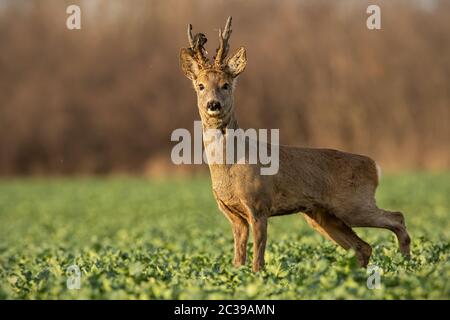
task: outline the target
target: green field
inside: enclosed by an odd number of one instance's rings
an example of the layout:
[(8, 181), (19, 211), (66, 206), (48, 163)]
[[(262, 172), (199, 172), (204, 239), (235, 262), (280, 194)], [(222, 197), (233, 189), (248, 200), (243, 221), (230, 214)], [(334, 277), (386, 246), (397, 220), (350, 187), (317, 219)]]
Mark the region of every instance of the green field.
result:
[[(374, 253), (371, 262), (382, 268), (381, 289), (369, 290), (366, 285), (366, 270), (358, 268), (354, 254), (343, 250), (325, 240), (308, 226), (300, 214), (270, 219), (269, 238), (266, 255), (266, 270), (257, 274), (252, 273), (250, 264), (237, 270), (231, 265), (233, 245), (231, 230), (228, 222), (217, 208), (212, 196), (208, 177), (191, 179), (157, 181), (132, 178), (18, 179), (0, 181), (0, 299), (203, 299), (348, 299), (383, 299), (450, 298), (450, 174), (416, 174), (384, 176), (377, 195), (379, 205), (386, 208), (403, 211), (412, 240), (412, 258), (406, 261), (398, 252), (394, 235), (387, 231), (378, 229), (357, 229), (358, 234), (373, 245)], [(75, 264), (81, 268), (81, 289), (69, 290), (66, 285), (68, 267)]]

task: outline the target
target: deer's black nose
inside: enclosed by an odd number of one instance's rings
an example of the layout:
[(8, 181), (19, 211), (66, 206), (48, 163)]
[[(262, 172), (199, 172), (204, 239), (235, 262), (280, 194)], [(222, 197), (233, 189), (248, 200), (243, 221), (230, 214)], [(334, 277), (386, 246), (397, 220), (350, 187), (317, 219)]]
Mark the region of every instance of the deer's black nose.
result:
[(208, 111), (209, 110), (213, 111), (217, 111), (221, 110), (221, 106), (220, 102), (216, 101), (209, 101), (207, 104)]

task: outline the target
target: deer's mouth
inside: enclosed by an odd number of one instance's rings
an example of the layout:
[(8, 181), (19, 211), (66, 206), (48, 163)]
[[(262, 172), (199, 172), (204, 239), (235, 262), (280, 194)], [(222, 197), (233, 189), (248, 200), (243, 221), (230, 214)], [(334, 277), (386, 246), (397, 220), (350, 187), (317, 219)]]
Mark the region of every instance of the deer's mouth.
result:
[(214, 110), (208, 109), (207, 112), (208, 115), (211, 116), (215, 117), (219, 117), (221, 113), (221, 112), (220, 108), (219, 110)]

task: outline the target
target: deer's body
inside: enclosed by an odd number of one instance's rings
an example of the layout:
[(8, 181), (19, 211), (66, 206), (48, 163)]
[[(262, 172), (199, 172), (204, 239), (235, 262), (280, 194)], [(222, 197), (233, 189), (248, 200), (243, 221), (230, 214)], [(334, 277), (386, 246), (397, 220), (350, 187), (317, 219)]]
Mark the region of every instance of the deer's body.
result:
[[(406, 231), (403, 215), (398, 212), (390, 212), (377, 208), (374, 195), (378, 184), (379, 177), (376, 163), (368, 157), (327, 149), (317, 149), (279, 146), (279, 172), (274, 175), (260, 175), (260, 164), (210, 164), (213, 193), (220, 209), (231, 222), (235, 246), (234, 264), (238, 266), (245, 263), (249, 226), (253, 228), (254, 244), (253, 269), (257, 271), (264, 266), (264, 254), (267, 237), (267, 219), (271, 217), (302, 212), (310, 225), (328, 238), (346, 249), (354, 249), (362, 266), (367, 265), (371, 254), (371, 247), (353, 232), (352, 227), (373, 227), (389, 229), (396, 234), (402, 254), (408, 255), (410, 239)], [(238, 125), (234, 115), (233, 93), (236, 77), (244, 70), (246, 62), (245, 49), (241, 48), (226, 63), (222, 62), (228, 51), (228, 39), (231, 32), (231, 18), (222, 34), (219, 30), (220, 45), (214, 65), (210, 65), (204, 56), (203, 46), (207, 37), (196, 35), (196, 43), (190, 35), (190, 49), (182, 49), (180, 58), (184, 73), (192, 80), (197, 92), (199, 110), (204, 129), (220, 129), (224, 134), (226, 144), (227, 129), (237, 129)]]

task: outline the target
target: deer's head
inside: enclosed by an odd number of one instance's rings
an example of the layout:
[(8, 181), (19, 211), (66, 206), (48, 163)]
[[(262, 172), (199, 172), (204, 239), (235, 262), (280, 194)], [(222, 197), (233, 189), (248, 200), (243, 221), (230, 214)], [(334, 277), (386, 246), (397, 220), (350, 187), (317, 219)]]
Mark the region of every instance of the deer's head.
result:
[(212, 63), (209, 60), (206, 56), (207, 53), (204, 46), (207, 40), (204, 34), (199, 33), (192, 37), (192, 26), (188, 25), (188, 30), (189, 48), (181, 48), (180, 57), (180, 64), (183, 72), (192, 82), (197, 95), (198, 105), (199, 110), (202, 120), (210, 123), (214, 123), (216, 127), (221, 127), (226, 125), (233, 113), (233, 95), (236, 79), (240, 73), (244, 71), (247, 61), (245, 48), (239, 48), (234, 55), (227, 59), (227, 55), (229, 50), (229, 40), (231, 33), (231, 17), (229, 17), (224, 30), (219, 29), (219, 45)]

